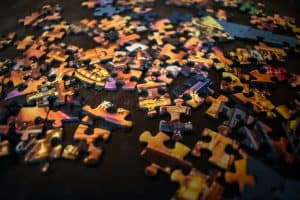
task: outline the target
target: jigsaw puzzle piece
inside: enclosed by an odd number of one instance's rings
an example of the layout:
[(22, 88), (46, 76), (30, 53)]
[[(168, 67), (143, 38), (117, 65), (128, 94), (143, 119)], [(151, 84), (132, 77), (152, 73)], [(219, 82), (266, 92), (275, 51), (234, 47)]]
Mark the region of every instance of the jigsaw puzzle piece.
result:
[(45, 137), (37, 140), (34, 143), (31, 149), (29, 149), (24, 158), (25, 163), (30, 163), (41, 162), (46, 161), (50, 159), (59, 159), (62, 151), (62, 145), (60, 144), (53, 146), (53, 140), (62, 142), (63, 132), (61, 128), (59, 129), (54, 129), (48, 130)]
[(98, 147), (95, 146), (95, 142), (98, 138), (102, 137), (101, 138), (106, 141), (109, 139), (110, 135), (110, 131), (104, 129), (98, 128), (94, 128), (90, 130), (88, 126), (81, 124), (79, 124), (79, 125), (75, 131), (73, 136), (75, 140), (85, 141), (88, 146), (88, 150), (87, 150), (89, 154), (88, 156), (84, 158), (84, 163), (89, 164), (94, 164), (98, 162), (102, 154), (102, 149)]
[(222, 198), (223, 190), (224, 190), (222, 186), (218, 183), (216, 181), (217, 176), (209, 176), (202, 173), (195, 169), (192, 169), (188, 175), (182, 174), (184, 173), (180, 170), (174, 170), (171, 175), (171, 180), (179, 183), (179, 188), (176, 192), (174, 196), (174, 199), (186, 200), (200, 200), (198, 199), (207, 200), (217, 200)]
[(190, 152), (190, 148), (181, 143), (176, 142), (174, 148), (169, 148), (164, 145), (164, 141), (165, 142), (171, 139), (164, 132), (160, 132), (153, 137), (149, 131), (145, 131), (140, 135), (139, 140), (141, 142), (147, 143), (146, 147), (141, 153), (142, 157), (149, 161), (151, 164), (145, 170), (146, 174), (153, 176), (157, 174), (158, 170), (162, 171), (169, 174), (176, 168), (182, 169), (184, 171), (190, 171), (192, 164), (184, 160), (184, 157)]
[(192, 155), (199, 157), (201, 153), (201, 149), (206, 149), (210, 151), (211, 151), (212, 155), (209, 159), (210, 162), (223, 169), (229, 169), (234, 161), (235, 160), (234, 155), (226, 153), (224, 149), (228, 146), (230, 146), (235, 149), (238, 149), (239, 145), (238, 143), (231, 139), (222, 135), (222, 134), (213, 131), (209, 129), (205, 128), (203, 131), (202, 136), (207, 136), (211, 138), (209, 142), (202, 141), (198, 141), (195, 145), (192, 151)]
[(191, 110), (189, 107), (185, 106), (182, 105), (183, 101), (179, 99), (178, 99), (176, 100), (175, 101), (176, 106), (161, 106), (160, 109), (160, 114), (162, 115), (168, 113), (169, 113), (171, 117), (169, 121), (161, 120), (159, 126), (159, 130), (165, 132), (170, 133), (170, 132), (174, 134), (173, 136), (175, 140), (181, 139), (182, 138), (181, 133), (190, 132), (191, 132), (193, 127), (191, 122), (181, 122), (179, 117), (183, 114), (189, 116), (191, 116)]
[(206, 98), (206, 102), (210, 103), (211, 104), (209, 108), (207, 109), (206, 114), (215, 119), (217, 118), (219, 109), (222, 103), (225, 103), (229, 101), (229, 99), (225, 96), (221, 95), (217, 98), (215, 98), (211, 96), (209, 96)]
[(156, 108), (160, 107), (161, 106), (166, 106), (171, 105), (171, 99), (168, 93), (162, 94), (160, 94), (160, 90), (164, 90), (165, 92), (166, 87), (166, 83), (162, 82), (158, 82), (148, 81), (148, 82), (140, 84), (137, 85), (137, 89), (139, 93), (146, 92), (147, 92), (147, 96), (145, 97), (143, 96), (139, 97), (139, 106), (141, 109), (145, 109), (147, 111), (147, 115), (148, 117), (152, 117), (156, 115), (157, 113)]
[(130, 113), (131, 112), (123, 108), (119, 108), (115, 111), (117, 112), (110, 112), (109, 109), (113, 107), (113, 104), (107, 101), (105, 101), (95, 108), (91, 108), (91, 106), (87, 105), (86, 105), (82, 108), (83, 110), (84, 111), (91, 115), (91, 116), (101, 118), (107, 121), (121, 126), (128, 127), (132, 127), (132, 121), (126, 120), (127, 117)]
[(273, 111), (274, 108), (275, 110), (275, 106), (272, 103), (272, 102), (267, 99), (264, 93), (256, 89), (250, 91), (254, 95), (249, 97), (245, 96), (245, 94), (241, 93), (239, 93), (233, 94), (233, 97), (244, 104), (251, 104), (253, 109), (256, 113), (266, 113), (267, 117), (271, 118), (275, 118), (276, 116), (276, 115)]
[(247, 154), (241, 150), (240, 151), (241, 156), (242, 154), (242, 159), (238, 160), (234, 162), (235, 170), (235, 172), (234, 173), (229, 171), (225, 172), (225, 174), (224, 176), (227, 183), (230, 183), (237, 182), (239, 186), (239, 191), (242, 192), (243, 192), (246, 185), (250, 185), (254, 186), (255, 184), (255, 177), (251, 175), (248, 174), (247, 169)]
[(108, 79), (110, 75), (108, 71), (103, 67), (101, 65), (95, 64), (93, 69), (91, 70), (87, 68), (80, 68), (75, 70), (75, 77), (83, 82), (88, 84), (91, 85), (95, 85), (95, 87), (103, 88), (105, 85), (106, 80)]

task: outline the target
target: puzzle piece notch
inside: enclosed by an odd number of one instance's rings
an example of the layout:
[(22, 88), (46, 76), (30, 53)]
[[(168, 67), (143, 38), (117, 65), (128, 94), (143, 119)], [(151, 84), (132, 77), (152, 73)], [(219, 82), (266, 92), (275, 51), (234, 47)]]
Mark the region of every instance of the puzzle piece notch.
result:
[(177, 64), (175, 63), (183, 64), (185, 62), (184, 58), (186, 54), (186, 53), (182, 51), (177, 52), (173, 52), (176, 50), (176, 47), (170, 44), (165, 44), (162, 48), (159, 54), (159, 57), (162, 58), (167, 57), (166, 63), (171, 64)]
[(249, 86), (247, 83), (243, 83), (242, 80), (247, 81), (249, 81), (250, 78), (249, 75), (245, 74), (241, 74), (240, 71), (235, 68), (234, 67), (233, 73), (229, 72), (223, 72), (222, 75), (223, 80), (221, 81), (220, 86), (221, 90), (225, 91), (226, 92), (235, 92), (240, 91), (244, 93), (250, 93)]
[(146, 147), (141, 153), (142, 157), (143, 157), (151, 163), (145, 170), (146, 174), (153, 176), (157, 174), (158, 170), (162, 171), (169, 174), (176, 168), (182, 169), (184, 171), (189, 171), (192, 166), (190, 162), (184, 160), (184, 157), (190, 152), (190, 148), (181, 143), (176, 142), (174, 148), (169, 148), (164, 145), (164, 142), (171, 140), (169, 136), (162, 132), (157, 133), (154, 137), (149, 131), (145, 131), (140, 135), (139, 140), (141, 142), (147, 143)]

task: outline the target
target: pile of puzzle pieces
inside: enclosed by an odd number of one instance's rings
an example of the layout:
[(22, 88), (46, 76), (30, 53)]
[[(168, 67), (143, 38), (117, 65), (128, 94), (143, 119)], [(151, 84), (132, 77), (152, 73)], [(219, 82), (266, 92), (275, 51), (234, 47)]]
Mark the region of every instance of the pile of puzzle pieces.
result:
[[(19, 53), (14, 59), (0, 58), (0, 157), (11, 156), (16, 152), (21, 155), (24, 163), (40, 163), (42, 173), (47, 172), (56, 159), (81, 160), (88, 165), (98, 164), (104, 151), (97, 140), (108, 141), (114, 131), (120, 128), (128, 130), (135, 124), (129, 119), (130, 111), (108, 101), (100, 101), (94, 106), (86, 100), (80, 92), (82, 88), (89, 88), (98, 93), (105, 91), (112, 92), (117, 96), (120, 90), (137, 93), (137, 108), (148, 118), (161, 118), (157, 127), (158, 134), (153, 135), (148, 130), (140, 134), (139, 141), (148, 145), (141, 151), (141, 156), (151, 164), (144, 169), (146, 174), (153, 176), (161, 171), (170, 176), (171, 181), (178, 182), (179, 188), (174, 195), (174, 199), (222, 199), (227, 187), (237, 187), (239, 192), (234, 196), (239, 196), (243, 199), (267, 199), (271, 197), (281, 199), (298, 199), (293, 188), (300, 188), (299, 182), (280, 175), (265, 163), (263, 159), (274, 162), (283, 162), (285, 166), (299, 166), (300, 152), (300, 90), (300, 74), (291, 73), (285, 65), (290, 52), (298, 53), (300, 32), (293, 18), (276, 14), (267, 16), (264, 4), (238, 0), (216, 0), (209, 3), (201, 0), (167, 0), (164, 5), (174, 8), (181, 7), (192, 12), (188, 14), (179, 12), (161, 17), (155, 10), (155, 0), (140, 1), (108, 0), (87, 0), (82, 2), (82, 7), (94, 10), (93, 15), (82, 19), (77, 23), (69, 23), (62, 18), (63, 9), (58, 5), (45, 5), (39, 10), (18, 21), (27, 29), (40, 28), (41, 34), (20, 36), (13, 32), (0, 38), (0, 50), (14, 49)], [(251, 16), (250, 23), (255, 27), (227, 21), (226, 7), (238, 10)], [(70, 37), (74, 35), (84, 35), (94, 40), (94, 47), (87, 49), (63, 42), (65, 37)], [(271, 100), (276, 87), (283, 87), (291, 91), (295, 98), (284, 104), (275, 105)], [(193, 161), (205, 154), (204, 150), (209, 151), (210, 155), (207, 160), (213, 170), (204, 173)], [(215, 126), (195, 131), (195, 119), (201, 124), (201, 118), (194, 114), (200, 110)], [(237, 40), (252, 41), (251, 45), (247, 45), (228, 51), (218, 45), (227, 42), (233, 42)], [(72, 134), (72, 141), (66, 144), (64, 127), (65, 123), (76, 123), (77, 127)], [(185, 144), (185, 139), (195, 133), (200, 136), (192, 148)], [(216, 72), (221, 80), (217, 81), (210, 75)], [(280, 130), (276, 130), (273, 125), (279, 122)], [(174, 147), (166, 146), (165, 142), (173, 143)], [(253, 157), (259, 153), (259, 158)], [(291, 32), (287, 37), (286, 31)], [(217, 9), (221, 6), (224, 10)]]

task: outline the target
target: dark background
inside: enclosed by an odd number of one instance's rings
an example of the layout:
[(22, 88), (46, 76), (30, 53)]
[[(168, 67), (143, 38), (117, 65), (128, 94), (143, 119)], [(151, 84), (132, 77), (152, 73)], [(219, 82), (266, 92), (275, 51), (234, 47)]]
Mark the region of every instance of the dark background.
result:
[[(120, 198), (129, 199), (170, 199), (177, 189), (177, 184), (170, 181), (168, 175), (161, 173), (155, 177), (149, 177), (144, 174), (144, 168), (148, 163), (140, 157), (140, 153), (144, 146), (139, 143), (138, 136), (145, 130), (150, 130), (153, 134), (158, 132), (158, 125), (161, 118), (148, 119), (144, 113), (138, 109), (138, 95), (134, 92), (125, 92), (121, 91), (113, 92), (96, 91), (92, 89), (80, 89), (80, 95), (85, 97), (86, 103), (95, 106), (104, 100), (108, 100), (121, 107), (128, 109), (132, 112), (130, 119), (135, 123), (131, 131), (118, 130), (113, 132), (110, 140), (106, 143), (99, 141), (99, 145), (104, 149), (104, 155), (98, 167), (88, 167), (79, 161), (74, 162), (62, 160), (54, 162), (46, 176), (39, 173), (40, 166), (23, 164), (21, 156), (15, 155), (0, 159), (0, 200), (13, 199), (112, 199)], [(59, 3), (64, 9), (63, 16), (66, 21), (72, 23), (77, 23), (83, 18), (92, 18), (92, 10), (81, 7), (79, 0), (53, 0), (49, 1), (35, 0), (1, 0), (0, 15), (0, 33), (4, 34), (16, 30), (19, 40), (28, 34), (36, 34), (37, 30), (23, 27), (17, 24), (17, 20), (24, 17), (41, 8), (45, 3)], [(194, 129), (193, 133), (184, 137), (184, 143), (192, 148), (204, 127), (216, 129), (218, 123), (205, 117), (206, 104), (195, 111), (191, 119)], [(295, 17), (299, 20), (299, 1), (285, 0), (265, 1), (267, 10), (271, 12)], [(295, 94), (288, 85), (282, 84), (276, 86), (272, 91), (274, 95), (270, 98), (275, 105), (280, 105), (293, 99)], [(287, 166), (282, 162), (274, 164), (260, 156), (258, 158), (269, 164), (283, 176), (300, 178), (294, 166)], [(85, 36), (68, 36), (63, 40), (68, 44), (74, 44), (85, 49), (97, 46), (91, 39)], [(164, 6), (163, 1), (158, 1), (155, 7), (160, 16), (166, 16), (176, 11), (196, 13), (194, 9), (185, 9)], [(208, 155), (197, 159), (188, 157), (196, 167), (205, 172), (214, 167), (207, 162)], [(286, 66), (290, 72), (300, 73), (300, 63), (296, 55), (290, 55)], [(78, 123), (68, 123), (64, 125), (65, 143), (72, 143), (72, 135)], [(233, 20), (247, 24), (249, 20), (249, 15), (243, 14), (230, 8), (229, 13), (233, 16)], [(242, 47), (247, 43), (241, 42), (234, 42), (230, 44), (219, 45), (224, 51), (237, 47)], [(16, 54), (12, 47), (0, 53), (1, 58), (13, 58)], [(214, 81), (219, 88), (220, 74), (212, 70), (209, 75)], [(235, 186), (225, 187), (225, 196), (230, 197), (235, 193)], [(283, 131), (275, 121), (266, 121), (272, 126), (275, 133)], [(172, 86), (179, 84), (184, 80), (180, 77)]]

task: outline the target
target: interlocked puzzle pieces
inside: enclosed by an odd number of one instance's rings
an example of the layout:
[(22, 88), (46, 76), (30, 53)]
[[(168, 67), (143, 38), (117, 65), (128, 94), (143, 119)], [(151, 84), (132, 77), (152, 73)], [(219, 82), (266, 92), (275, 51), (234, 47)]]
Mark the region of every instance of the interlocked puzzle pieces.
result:
[(165, 142), (171, 138), (162, 132), (156, 133), (158, 134), (153, 137), (149, 131), (145, 131), (140, 135), (139, 140), (141, 142), (147, 143), (147, 147), (141, 152), (142, 157), (149, 161), (151, 163), (147, 168), (146, 166), (145, 172), (149, 175), (153, 176), (157, 174), (158, 170), (160, 170), (166, 173), (170, 174), (175, 168), (180, 169), (184, 171), (189, 171), (191, 168), (191, 164), (183, 158), (190, 152), (190, 148), (181, 143), (176, 142), (174, 148), (169, 148), (164, 145), (164, 141)]

